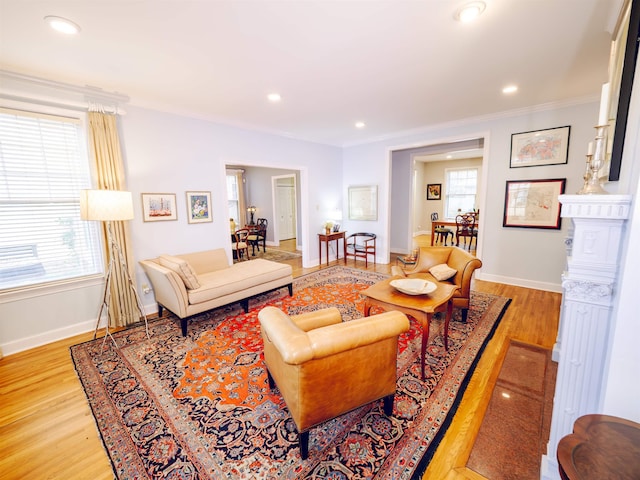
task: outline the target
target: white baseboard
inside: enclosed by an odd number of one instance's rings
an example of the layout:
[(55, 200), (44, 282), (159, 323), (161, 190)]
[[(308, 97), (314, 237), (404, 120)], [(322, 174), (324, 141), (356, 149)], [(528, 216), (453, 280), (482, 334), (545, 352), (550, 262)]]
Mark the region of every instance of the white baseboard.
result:
[[(47, 331), (34, 336), (26, 337), (5, 343), (0, 344), (0, 357), (14, 354), (50, 343), (77, 335), (94, 331), (96, 326), (95, 319), (90, 320), (61, 328)], [(145, 315), (156, 314), (158, 311), (157, 302), (150, 305), (142, 305), (145, 311)], [(105, 324), (105, 317), (100, 323), (99, 328), (104, 328)]]
[(475, 275), (475, 279), (499, 283), (534, 289), (559, 293), (562, 293), (562, 285), (559, 283), (542, 282), (505, 276), (482, 273), (476, 270)]
[(58, 329), (52, 330), (36, 335), (19, 339), (9, 342), (0, 345), (0, 347), (4, 356), (10, 355), (53, 342), (77, 335), (95, 330), (95, 319), (71, 325)]

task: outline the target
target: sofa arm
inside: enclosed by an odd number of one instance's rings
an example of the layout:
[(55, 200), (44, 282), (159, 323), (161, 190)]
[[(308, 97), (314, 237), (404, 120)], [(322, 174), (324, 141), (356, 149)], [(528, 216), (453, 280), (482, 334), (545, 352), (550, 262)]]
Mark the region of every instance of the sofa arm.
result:
[(267, 306), (259, 312), (258, 317), (261, 327), (261, 333), (265, 342), (271, 343), (279, 353), (285, 363), (293, 365), (299, 365), (313, 358), (313, 351), (307, 333), (294, 324), (290, 317), (280, 309), (272, 306)]
[(426, 272), (433, 266), (441, 264), (447, 264), (452, 248), (453, 247), (439, 247), (420, 247), (418, 260), (414, 267), (405, 271), (407, 275), (414, 273)]
[(181, 278), (174, 272), (160, 265), (152, 260), (144, 260), (140, 262), (153, 287), (155, 298), (158, 303), (172, 312), (180, 318), (184, 318), (187, 316), (188, 296), (186, 288)]
[(308, 335), (313, 352), (313, 359), (326, 357), (341, 352), (367, 345), (389, 338), (395, 337), (409, 330), (410, 326), (407, 316), (401, 312), (391, 311), (372, 316), (332, 325), (310, 331)]
[(391, 267), (391, 275), (395, 277), (406, 277), (406, 273), (405, 272), (401, 267), (395, 265)]
[(306, 332), (315, 329), (334, 324), (341, 323), (342, 319), (340, 312), (336, 307), (330, 307), (316, 311), (290, 316), (291, 320), (302, 330)]

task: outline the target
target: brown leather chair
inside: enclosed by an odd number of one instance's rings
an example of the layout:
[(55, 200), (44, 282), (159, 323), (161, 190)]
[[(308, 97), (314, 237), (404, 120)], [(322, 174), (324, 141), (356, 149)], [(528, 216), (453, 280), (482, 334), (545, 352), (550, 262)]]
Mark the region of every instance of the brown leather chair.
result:
[[(451, 246), (435, 246), (431, 247), (420, 247), (417, 264), (411, 268), (405, 270), (397, 266), (392, 266), (392, 275), (411, 277), (413, 274), (422, 273), (430, 274), (429, 269), (437, 265), (446, 264), (457, 271), (453, 277), (442, 282), (453, 284), (459, 287), (453, 298), (453, 306), (462, 309), (462, 321), (466, 322), (470, 299), (471, 282), (474, 271), (482, 266), (481, 260), (462, 249)], [(434, 277), (431, 281), (439, 282)]]
[(307, 459), (309, 431), (312, 427), (376, 400), (384, 399), (384, 413), (391, 416), (396, 388), (396, 367), (398, 338), (400, 334), (409, 330), (409, 321), (403, 313), (395, 311), (343, 322), (338, 308), (328, 308), (291, 317), (272, 305), (260, 310), (259, 318), (264, 346), (264, 357), (271, 389), (277, 385), (298, 430), (301, 458)]

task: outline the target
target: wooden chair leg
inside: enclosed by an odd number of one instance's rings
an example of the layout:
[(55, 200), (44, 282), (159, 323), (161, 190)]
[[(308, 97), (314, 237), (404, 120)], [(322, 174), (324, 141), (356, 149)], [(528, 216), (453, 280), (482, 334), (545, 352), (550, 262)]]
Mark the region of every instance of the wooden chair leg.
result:
[(304, 460), (308, 458), (308, 449), (309, 435), (309, 431), (305, 431), (300, 433), (299, 434), (299, 445), (301, 457)]
[(387, 396), (383, 398), (384, 406), (384, 411), (385, 415), (390, 416), (392, 415), (393, 411), (394, 400), (395, 394), (392, 394)]

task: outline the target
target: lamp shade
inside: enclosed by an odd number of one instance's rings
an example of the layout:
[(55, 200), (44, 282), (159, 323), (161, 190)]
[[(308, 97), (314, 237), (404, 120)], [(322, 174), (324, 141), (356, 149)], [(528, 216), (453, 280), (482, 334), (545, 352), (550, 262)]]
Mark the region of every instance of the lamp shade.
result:
[(126, 191), (106, 190), (81, 190), (80, 201), (80, 211), (82, 220), (113, 221), (117, 221), (130, 220), (134, 218), (132, 196), (131, 192)]

